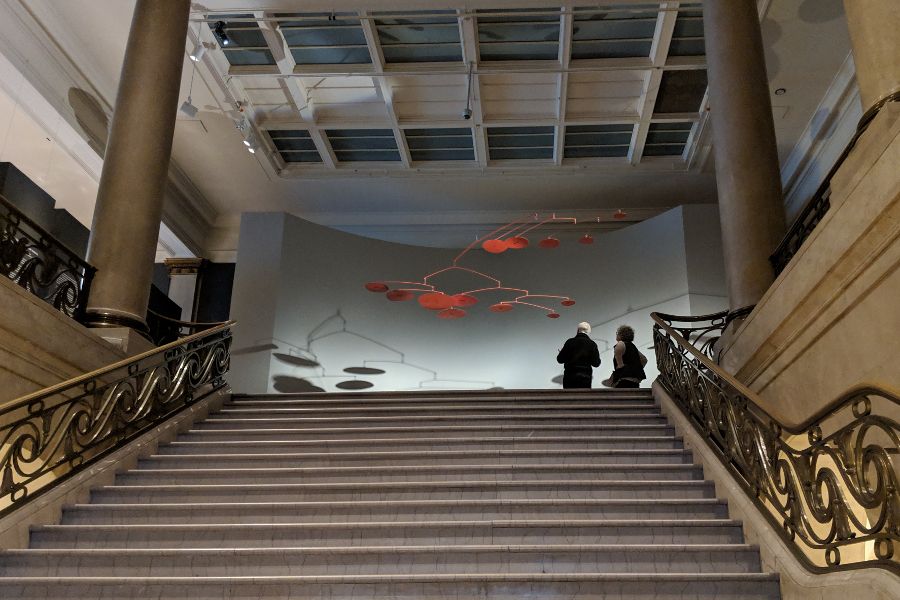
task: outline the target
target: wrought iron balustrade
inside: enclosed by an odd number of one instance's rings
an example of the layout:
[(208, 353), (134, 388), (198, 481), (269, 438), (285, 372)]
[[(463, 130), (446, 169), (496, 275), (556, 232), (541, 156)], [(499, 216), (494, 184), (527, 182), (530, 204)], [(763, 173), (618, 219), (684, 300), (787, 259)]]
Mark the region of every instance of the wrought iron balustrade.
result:
[[(900, 394), (870, 387), (854, 388), (796, 429), (785, 427), (763, 410), (755, 393), (725, 372), (702, 351), (689, 342), (689, 336), (704, 329), (696, 326), (699, 318), (711, 323), (717, 315), (695, 318), (653, 313), (655, 346), (661, 384), (797, 556), (815, 573), (863, 567), (882, 567), (900, 574), (900, 488), (898, 484), (900, 464)], [(723, 322), (727, 313), (718, 313)]]
[(10, 512), (188, 407), (226, 385), (223, 376), (229, 368), (232, 322), (216, 327), (10, 402), (0, 407), (0, 518)]
[(0, 269), (5, 276), (50, 304), (63, 313), (78, 320), (83, 317), (92, 279), (96, 269), (55, 239), (5, 198), (0, 195)]

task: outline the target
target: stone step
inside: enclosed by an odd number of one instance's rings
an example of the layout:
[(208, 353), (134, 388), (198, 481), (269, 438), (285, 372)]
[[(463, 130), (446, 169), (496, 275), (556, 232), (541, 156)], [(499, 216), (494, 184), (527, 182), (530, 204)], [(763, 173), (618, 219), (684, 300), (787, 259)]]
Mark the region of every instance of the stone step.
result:
[(30, 600), (54, 598), (81, 600), (95, 599), (176, 600), (323, 598), (331, 600), (355, 600), (379, 598), (398, 600), (446, 600), (450, 599), (485, 600), (521, 600), (525, 598), (566, 598), (570, 600), (708, 600), (776, 600), (780, 598), (778, 575), (762, 573), (630, 574), (584, 573), (535, 574), (471, 574), (463, 573), (441, 575), (397, 575), (258, 577), (107, 578), (69, 577), (7, 578), (0, 581), (0, 596)]
[(333, 466), (393, 466), (426, 464), (437, 465), (495, 465), (506, 464), (529, 465), (550, 464), (568, 461), (596, 464), (693, 464), (693, 458), (690, 451), (682, 449), (643, 449), (627, 450), (605, 449), (565, 449), (561, 450), (499, 450), (439, 451), (323, 452), (287, 452), (268, 454), (229, 453), (152, 455), (139, 461), (138, 466), (142, 468), (160, 469), (209, 468), (254, 468), (259, 466), (278, 467), (302, 466), (306, 467)]
[(32, 527), (30, 545), (32, 549), (55, 548), (245, 548), (299, 546), (331, 547), (336, 546), (381, 546), (460, 545), (484, 544), (491, 545), (530, 544), (725, 544), (744, 543), (741, 522), (723, 519), (633, 520), (554, 520), (382, 522), (226, 524), (78, 525), (49, 525)]
[(323, 428), (307, 428), (298, 423), (287, 427), (254, 427), (252, 423), (234, 424), (227, 428), (219, 424), (192, 428), (189, 432), (179, 435), (179, 440), (199, 440), (208, 439), (237, 441), (244, 440), (291, 440), (338, 439), (347, 440), (360, 438), (371, 439), (400, 439), (467, 438), (481, 435), (494, 438), (538, 436), (549, 437), (569, 434), (583, 436), (587, 435), (609, 437), (623, 436), (627, 437), (646, 436), (654, 437), (675, 435), (674, 428), (666, 424), (629, 424), (597, 425), (583, 424), (559, 426), (537, 423), (527, 426), (497, 424), (488, 426), (463, 426), (383, 427)]
[(314, 428), (394, 427), (487, 426), (538, 426), (542, 425), (565, 426), (579, 426), (583, 425), (604, 426), (633, 424), (644, 425), (667, 425), (667, 420), (660, 414), (646, 414), (623, 413), (610, 415), (559, 415), (549, 416), (498, 415), (494, 414), (450, 416), (420, 416), (407, 418), (390, 416), (364, 417), (303, 417), (263, 415), (248, 416), (229, 414), (212, 417), (198, 424), (204, 428), (225, 428), (232, 429), (238, 427), (257, 428), (282, 428), (291, 427)]
[(683, 499), (574, 500), (570, 499), (506, 500), (444, 500), (312, 502), (209, 502), (162, 504), (79, 504), (63, 510), (62, 524), (145, 524), (212, 523), (351, 522), (367, 520), (386, 521), (488, 520), (567, 518), (572, 519), (675, 519), (679, 518), (698, 519), (727, 518), (727, 504), (715, 498)]
[(549, 403), (584, 404), (653, 403), (651, 390), (647, 389), (612, 390), (607, 388), (589, 391), (577, 391), (545, 390), (530, 392), (520, 390), (501, 394), (451, 394), (430, 392), (405, 395), (396, 393), (304, 394), (252, 395), (235, 394), (227, 405), (238, 406), (259, 406), (306, 407), (322, 406), (327, 407), (358, 406), (391, 406), (443, 404), (476, 404), (480, 405), (503, 404), (513, 404), (520, 405)]
[(577, 481), (561, 479), (557, 480), (370, 483), (262, 484), (232, 485), (117, 485), (95, 488), (91, 495), (92, 501), (103, 503), (125, 503), (233, 502), (355, 501), (493, 499), (644, 499), (655, 498), (690, 499), (714, 497), (714, 485), (708, 481)]
[(757, 573), (761, 570), (758, 547), (742, 544), (654, 545), (565, 545), (468, 545), (397, 547), (299, 547), (232, 549), (137, 549), (35, 550), (0, 551), (0, 577), (125, 577), (158, 576), (173, 577), (284, 576), (398, 574), (441, 574), (465, 572), (469, 574), (606, 573)]
[(608, 403), (568, 403), (562, 404), (518, 404), (514, 405), (500, 404), (478, 404), (390, 405), (374, 407), (363, 405), (334, 407), (250, 406), (227, 404), (216, 413), (216, 418), (228, 416), (267, 417), (313, 417), (339, 419), (351, 417), (386, 418), (397, 418), (398, 414), (411, 418), (418, 418), (441, 416), (448, 418), (472, 417), (484, 414), (514, 415), (521, 418), (533, 418), (533, 412), (552, 413), (559, 412), (580, 414), (613, 415), (626, 413), (660, 415), (660, 408), (651, 402), (637, 403), (632, 402)]
[(430, 465), (344, 467), (277, 467), (185, 469), (179, 470), (138, 468), (121, 473), (116, 476), (116, 484), (128, 485), (177, 484), (184, 483), (205, 484), (228, 483), (232, 484), (273, 483), (383, 482), (460, 481), (478, 480), (507, 481), (552, 479), (557, 480), (561, 478), (584, 481), (625, 480), (703, 480), (702, 468), (694, 465), (600, 465), (567, 463), (542, 465)]
[(194, 453), (207, 454), (211, 452), (234, 453), (272, 453), (298, 451), (310, 452), (347, 451), (360, 448), (373, 451), (489, 450), (547, 449), (551, 450), (574, 449), (677, 449), (684, 447), (681, 438), (676, 436), (585, 436), (483, 437), (468, 437), (423, 439), (389, 438), (332, 439), (328, 440), (244, 440), (236, 441), (214, 440), (178, 440), (157, 449), (159, 454), (183, 454)]

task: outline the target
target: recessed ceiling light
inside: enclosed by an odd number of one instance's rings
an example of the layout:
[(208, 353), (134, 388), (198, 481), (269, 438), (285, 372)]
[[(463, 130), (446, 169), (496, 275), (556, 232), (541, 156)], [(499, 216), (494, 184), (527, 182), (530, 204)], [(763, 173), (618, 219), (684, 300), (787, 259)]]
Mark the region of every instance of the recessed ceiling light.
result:
[(780, 96), (784, 95), (787, 91), (785, 88), (781, 87), (782, 88), (777, 88), (774, 93), (775, 95)]

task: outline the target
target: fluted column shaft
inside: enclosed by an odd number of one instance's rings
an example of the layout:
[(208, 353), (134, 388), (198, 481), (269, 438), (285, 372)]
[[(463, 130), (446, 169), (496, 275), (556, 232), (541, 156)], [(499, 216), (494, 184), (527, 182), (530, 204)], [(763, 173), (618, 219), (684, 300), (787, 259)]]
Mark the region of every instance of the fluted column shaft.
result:
[(176, 116), (190, 7), (190, 0), (137, 0), (123, 64), (94, 214), (87, 259), (99, 270), (92, 286), (87, 309), (87, 321), (94, 326), (127, 326), (140, 331), (146, 330), (145, 317), (148, 302)]

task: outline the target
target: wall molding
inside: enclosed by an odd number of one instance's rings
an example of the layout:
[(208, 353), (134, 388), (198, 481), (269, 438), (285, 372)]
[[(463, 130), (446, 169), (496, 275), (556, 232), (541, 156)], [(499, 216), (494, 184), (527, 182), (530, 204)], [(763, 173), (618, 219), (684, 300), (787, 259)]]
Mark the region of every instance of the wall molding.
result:
[(794, 148), (783, 164), (781, 171), (785, 210), (790, 220), (802, 208), (821, 183), (852, 137), (862, 112), (852, 53), (849, 53), (838, 70)]

